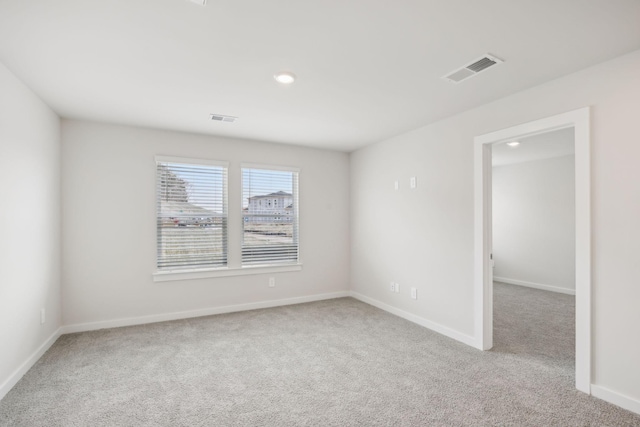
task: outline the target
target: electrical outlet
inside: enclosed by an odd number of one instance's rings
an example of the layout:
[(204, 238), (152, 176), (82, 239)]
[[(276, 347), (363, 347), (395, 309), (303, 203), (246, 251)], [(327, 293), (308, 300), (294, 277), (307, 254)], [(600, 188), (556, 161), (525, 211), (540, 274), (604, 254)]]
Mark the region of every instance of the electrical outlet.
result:
[(391, 292), (395, 292), (395, 290), (396, 284), (394, 282), (390, 282), (390, 290)]
[(44, 324), (46, 320), (46, 313), (45, 308), (42, 308), (40, 312), (40, 320), (41, 324)]
[(417, 299), (417, 288), (413, 287), (411, 287), (411, 299)]
[(411, 177), (410, 180), (410, 187), (411, 189), (415, 189), (417, 186), (417, 178), (415, 177)]
[(271, 287), (275, 287), (275, 277), (270, 277), (269, 279), (268, 286)]
[(399, 283), (395, 283), (394, 289), (395, 293), (399, 293), (400, 291), (400, 287)]
[(395, 190), (399, 190), (399, 183), (397, 179), (394, 183), (394, 188)]

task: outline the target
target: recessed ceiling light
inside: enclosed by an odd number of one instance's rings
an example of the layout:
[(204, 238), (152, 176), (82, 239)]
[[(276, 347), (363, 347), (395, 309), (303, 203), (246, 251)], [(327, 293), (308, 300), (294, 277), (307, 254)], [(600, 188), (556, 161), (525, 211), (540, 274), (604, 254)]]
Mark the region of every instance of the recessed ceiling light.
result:
[(282, 71), (277, 73), (274, 75), (275, 80), (283, 84), (292, 84), (296, 79), (296, 75), (290, 72), (286, 71)]
[(520, 145), (520, 142), (516, 141), (512, 141), (514, 142), (508, 142), (507, 145), (511, 147), (516, 147)]

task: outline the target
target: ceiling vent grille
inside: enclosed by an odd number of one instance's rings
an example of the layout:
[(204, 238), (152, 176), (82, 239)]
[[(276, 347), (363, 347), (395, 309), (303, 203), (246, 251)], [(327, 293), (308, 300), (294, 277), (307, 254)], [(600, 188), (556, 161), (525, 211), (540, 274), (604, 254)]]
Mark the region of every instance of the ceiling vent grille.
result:
[(216, 121), (227, 122), (232, 123), (239, 119), (238, 118), (238, 117), (222, 115), (218, 114), (211, 114), (210, 116), (211, 120)]
[(459, 83), (491, 67), (504, 62), (504, 61), (490, 54), (486, 54), (481, 57), (462, 67), (457, 69), (450, 73), (442, 77), (443, 79), (453, 83)]

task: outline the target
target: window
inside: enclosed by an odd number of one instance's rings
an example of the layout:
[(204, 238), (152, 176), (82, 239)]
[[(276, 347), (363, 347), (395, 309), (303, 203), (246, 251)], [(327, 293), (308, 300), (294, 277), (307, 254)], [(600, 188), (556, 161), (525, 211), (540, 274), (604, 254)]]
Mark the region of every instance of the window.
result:
[(298, 172), (294, 170), (283, 170), (254, 167), (243, 167), (242, 172), (242, 191), (243, 205), (242, 266), (255, 265), (294, 264), (299, 263), (298, 226)]
[(227, 163), (211, 161), (156, 157), (156, 174), (157, 182), (156, 191), (157, 213), (157, 270), (162, 271), (201, 269), (227, 266)]

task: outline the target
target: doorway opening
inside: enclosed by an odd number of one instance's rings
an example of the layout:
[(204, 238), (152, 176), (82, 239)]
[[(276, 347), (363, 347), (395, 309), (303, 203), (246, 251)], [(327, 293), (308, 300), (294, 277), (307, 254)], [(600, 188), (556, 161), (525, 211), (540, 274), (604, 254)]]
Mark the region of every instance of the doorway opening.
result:
[(574, 128), (569, 127), (508, 142), (492, 144), (492, 223), (493, 301), (493, 351), (515, 355), (572, 373), (575, 367), (575, 179)]
[(575, 153), (574, 161), (575, 197), (575, 368), (576, 389), (590, 394), (591, 374), (591, 298), (590, 211), (590, 177), (589, 108), (585, 108), (475, 137), (475, 256), (475, 328), (476, 346), (484, 351), (493, 348), (493, 289), (492, 196), (492, 146), (564, 129), (573, 129)]

